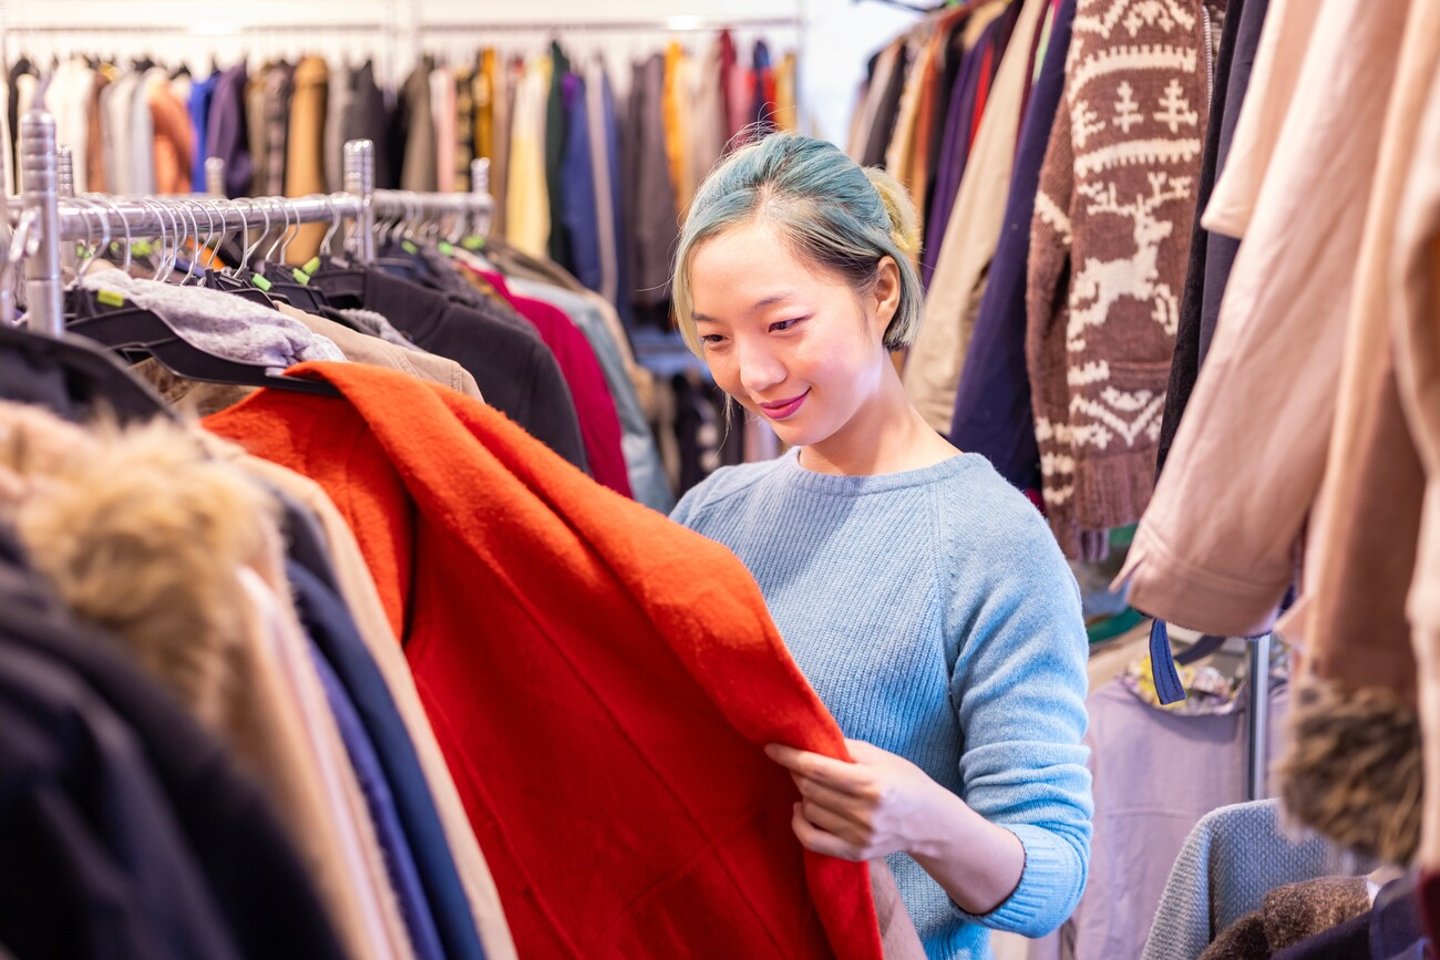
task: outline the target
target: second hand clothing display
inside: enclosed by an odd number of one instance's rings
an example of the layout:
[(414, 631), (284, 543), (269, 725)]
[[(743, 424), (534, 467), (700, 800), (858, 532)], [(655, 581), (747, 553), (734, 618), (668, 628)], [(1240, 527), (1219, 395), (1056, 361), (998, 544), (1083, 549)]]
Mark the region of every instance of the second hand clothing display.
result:
[[(478, 256), (407, 232), (371, 265), (326, 255), (284, 286), (273, 264), (255, 262), (251, 278), (276, 277), (266, 295), (240, 270), (177, 270), (164, 252), (152, 266), (88, 262), (65, 291), (65, 338), (0, 328), (0, 593), (0, 641), (13, 651), (0, 677), (6, 748), (0, 771), (22, 801), (0, 834), (7, 901), (34, 908), (0, 917), (0, 945), (19, 956), (331, 957), (462, 958), (724, 955), (919, 960), (920, 944), (888, 869), (806, 853), (789, 827), (795, 785), (762, 749), (775, 741), (843, 758), (841, 733), (790, 657), (754, 583), (732, 555), (632, 499), (612, 383), (630, 384), (612, 320), (586, 296), (502, 271), (503, 243)], [(272, 371), (260, 390), (223, 363)], [(576, 400), (610, 414), (584, 429)], [(588, 306), (582, 327), (556, 303)]]

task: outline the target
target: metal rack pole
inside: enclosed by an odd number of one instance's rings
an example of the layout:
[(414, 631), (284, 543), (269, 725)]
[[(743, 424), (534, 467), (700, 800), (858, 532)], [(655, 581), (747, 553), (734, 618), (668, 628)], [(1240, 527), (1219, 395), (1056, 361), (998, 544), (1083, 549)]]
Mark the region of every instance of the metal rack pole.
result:
[(373, 262), (375, 258), (374, 239), (374, 143), (369, 140), (348, 141), (344, 146), (344, 167), (345, 191), (360, 201), (354, 234), (354, 252), (360, 261), (366, 263)]
[[(74, 183), (73, 150), (67, 145), (58, 145), (57, 150), (56, 185), (57, 199), (61, 201), (73, 199), (75, 195)], [(78, 259), (74, 243), (61, 243), (60, 260), (62, 271), (75, 271), (78, 266)]]
[(1249, 695), (1247, 725), (1248, 745), (1247, 795), (1252, 801), (1266, 797), (1266, 777), (1269, 737), (1269, 671), (1272, 637), (1269, 633), (1247, 641), (1249, 660)]
[(225, 161), (222, 157), (211, 156), (204, 161), (205, 182), (204, 187), (206, 194), (213, 197), (223, 197), (227, 195), (224, 181), (225, 171)]
[(483, 157), (477, 157), (471, 160), (470, 168), (471, 194), (489, 195), (490, 159)]
[(475, 233), (482, 237), (488, 236), (493, 218), (492, 214), (493, 204), (489, 192), (489, 185), (491, 161), (484, 157), (477, 157), (471, 160), (470, 171), (471, 195), (484, 199), (487, 209), (478, 213), (473, 219)]
[(420, 23), (417, 28), (419, 34), (443, 33), (447, 34), (470, 33), (532, 32), (549, 34), (579, 32), (667, 32), (671, 33), (714, 32), (724, 29), (749, 30), (770, 28), (803, 29), (802, 18), (798, 15), (729, 18), (717, 17), (675, 16), (644, 19), (569, 21), (559, 24), (541, 21), (439, 21)]
[(23, 202), (25, 210), (34, 212), (33, 229), (40, 231), (38, 249), (26, 259), (26, 290), (30, 331), (58, 337), (63, 334), (62, 279), (60, 265), (60, 239), (57, 182), (56, 124), (53, 117), (42, 110), (30, 110), (21, 120), (21, 153), (23, 160)]

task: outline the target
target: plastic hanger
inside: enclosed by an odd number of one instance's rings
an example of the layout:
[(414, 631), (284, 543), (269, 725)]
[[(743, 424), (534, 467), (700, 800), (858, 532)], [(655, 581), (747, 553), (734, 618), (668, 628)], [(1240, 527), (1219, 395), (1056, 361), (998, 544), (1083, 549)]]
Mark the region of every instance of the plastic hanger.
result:
[[(310, 275), (301, 269), (287, 267), (284, 261), (290, 243), (299, 232), (300, 224), (298, 216), (292, 230), (289, 220), (288, 207), (281, 206), (285, 219), (285, 226), (280, 235), (267, 252), (266, 259), (259, 270), (271, 284), (270, 294), (283, 297), (294, 307), (313, 314), (328, 306), (328, 300), (320, 289), (310, 287)], [(276, 253), (277, 242), (280, 248)]]
[[(174, 374), (190, 379), (247, 386), (272, 387), (326, 396), (339, 396), (338, 391), (328, 382), (286, 376), (264, 365), (235, 361), (210, 354), (187, 342), (169, 322), (155, 313), (129, 303), (121, 292), (75, 288), (66, 294), (67, 329), (118, 352), (149, 354)], [(157, 201), (142, 201), (162, 216), (161, 245), (165, 245), (169, 232), (163, 222), (173, 214)], [(172, 220), (178, 232), (178, 220)], [(130, 239), (127, 225), (127, 246)]]

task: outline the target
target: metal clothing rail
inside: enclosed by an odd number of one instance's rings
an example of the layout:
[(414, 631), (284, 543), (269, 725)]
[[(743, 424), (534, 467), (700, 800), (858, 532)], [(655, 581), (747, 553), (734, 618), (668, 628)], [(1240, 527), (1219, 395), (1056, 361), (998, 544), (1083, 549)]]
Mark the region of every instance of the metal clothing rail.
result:
[[(644, 19), (569, 21), (422, 21), (407, 28), (420, 35), (439, 33), (537, 32), (555, 33), (628, 31), (645, 32), (711, 32), (726, 29), (746, 30), (780, 28), (800, 28), (805, 24), (799, 14), (790, 16), (720, 17), (685, 16), (681, 15)], [(218, 32), (206, 25), (168, 24), (143, 25), (127, 24), (100, 26), (69, 23), (13, 25), (7, 29), (14, 36), (36, 35), (121, 34), (189, 35), (206, 38), (271, 34), (282, 29), (288, 33), (383, 33), (394, 29), (394, 25), (380, 22), (354, 21), (345, 22), (266, 24), (233, 24)]]
[(61, 152), (57, 144), (55, 119), (47, 112), (32, 109), (21, 120), (20, 148), (23, 159), (22, 196), (9, 210), (11, 226), (24, 233), (26, 291), (31, 330), (57, 336), (63, 333), (62, 247), (68, 242), (96, 238), (96, 233), (133, 236), (212, 234), (250, 228), (260, 223), (292, 225), (354, 221), (354, 253), (363, 263), (374, 260), (374, 225), (377, 217), (396, 218), (453, 214), (489, 216), (494, 202), (484, 190), (489, 166), (483, 162), (474, 165), (472, 179), (481, 192), (445, 194), (374, 190), (374, 144), (367, 140), (350, 141), (344, 145), (345, 193), (294, 198), (248, 198), (231, 200), (202, 196), (115, 198), (100, 195), (73, 199), (61, 171)]
[(790, 16), (768, 16), (729, 18), (689, 16), (680, 15), (647, 19), (568, 21), (560, 23), (553, 21), (467, 21), (423, 22), (414, 27), (418, 34), (441, 33), (504, 33), (523, 32), (561, 34), (581, 32), (717, 32), (721, 30), (802, 29), (805, 25), (803, 16), (798, 14)]

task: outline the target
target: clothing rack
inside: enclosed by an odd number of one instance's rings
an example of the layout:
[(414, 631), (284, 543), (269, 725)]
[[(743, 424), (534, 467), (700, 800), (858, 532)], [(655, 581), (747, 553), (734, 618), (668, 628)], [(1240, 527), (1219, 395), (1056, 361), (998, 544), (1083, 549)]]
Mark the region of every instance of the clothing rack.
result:
[(474, 192), (446, 194), (374, 189), (374, 144), (367, 140), (348, 141), (344, 147), (345, 193), (294, 198), (244, 198), (235, 200), (201, 196), (122, 198), (73, 198), (62, 172), (61, 149), (56, 143), (56, 120), (47, 112), (33, 109), (21, 119), (20, 148), (23, 159), (22, 196), (10, 204), (11, 226), (20, 233), (21, 249), (33, 251), (24, 260), (31, 330), (57, 336), (64, 332), (62, 247), (69, 242), (94, 238), (97, 229), (106, 235), (147, 236), (183, 233), (187, 224), (211, 233), (240, 230), (262, 223), (282, 222), (289, 224), (354, 222), (354, 254), (361, 262), (373, 262), (375, 218), (444, 215), (478, 215), (487, 227), (494, 200), (487, 194), (488, 161), (472, 165)]

